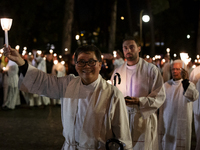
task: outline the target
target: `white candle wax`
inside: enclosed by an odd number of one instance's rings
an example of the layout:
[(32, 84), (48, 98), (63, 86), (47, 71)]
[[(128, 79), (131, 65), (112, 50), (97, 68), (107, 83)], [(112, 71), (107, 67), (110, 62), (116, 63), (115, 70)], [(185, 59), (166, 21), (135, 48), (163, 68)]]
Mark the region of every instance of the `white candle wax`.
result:
[(8, 31), (5, 30), (5, 42), (7, 48), (9, 44), (8, 41)]

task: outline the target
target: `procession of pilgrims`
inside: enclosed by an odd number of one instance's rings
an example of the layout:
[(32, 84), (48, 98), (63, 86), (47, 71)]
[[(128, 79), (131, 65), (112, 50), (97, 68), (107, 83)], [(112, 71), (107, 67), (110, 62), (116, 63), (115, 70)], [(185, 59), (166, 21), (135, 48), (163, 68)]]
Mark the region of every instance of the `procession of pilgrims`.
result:
[[(198, 60), (193, 63), (190, 59), (187, 63), (179, 58), (170, 59), (169, 53), (163, 56), (156, 56), (152, 58), (147, 55), (140, 57), (139, 53), (141, 49), (133, 39), (125, 39), (122, 45), (123, 51), (118, 50), (114, 51), (113, 55), (101, 54), (96, 46), (83, 46), (77, 49), (73, 55), (56, 55), (52, 50), (44, 52), (35, 50), (21, 54), (16, 49), (9, 47), (3, 49), (5, 55), (1, 54), (0, 77), (1, 111), (7, 111), (19, 109), (21, 105), (25, 105), (31, 109), (33, 107), (44, 107), (52, 105), (61, 106), (64, 142), (62, 150), (73, 149), (105, 149), (105, 144), (108, 139), (115, 139), (121, 144), (123, 149), (144, 150), (191, 150), (192, 129), (195, 130), (196, 142), (196, 150), (200, 150), (200, 106), (199, 102), (200, 80), (200, 68)], [(89, 79), (85, 76), (93, 71), (91, 68), (94, 68), (94, 76), (91, 76)], [(12, 53), (16, 53), (16, 57), (20, 58), (22, 62), (18, 62), (14, 57)], [(135, 52), (131, 51), (132, 44), (136, 47)], [(134, 59), (131, 57), (135, 54)]]

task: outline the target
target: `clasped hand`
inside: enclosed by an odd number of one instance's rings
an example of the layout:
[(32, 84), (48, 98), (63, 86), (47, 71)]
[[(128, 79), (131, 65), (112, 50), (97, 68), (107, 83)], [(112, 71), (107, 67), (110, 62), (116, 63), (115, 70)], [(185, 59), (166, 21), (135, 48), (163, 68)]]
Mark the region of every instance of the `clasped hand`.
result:
[(139, 98), (126, 96), (124, 99), (125, 99), (126, 105), (139, 105)]

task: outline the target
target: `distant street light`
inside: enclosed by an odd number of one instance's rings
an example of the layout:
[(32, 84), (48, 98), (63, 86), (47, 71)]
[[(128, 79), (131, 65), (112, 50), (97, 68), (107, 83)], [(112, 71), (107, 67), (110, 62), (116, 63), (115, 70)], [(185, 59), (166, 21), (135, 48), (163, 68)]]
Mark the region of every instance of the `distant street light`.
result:
[(5, 32), (5, 42), (7, 48), (9, 44), (8, 41), (8, 31), (10, 30), (12, 23), (12, 19), (4, 18), (1, 19), (1, 24), (2, 28)]
[(142, 18), (143, 21), (145, 22), (149, 22), (150, 21), (150, 17), (148, 15), (144, 15)]
[(80, 38), (79, 34), (78, 36), (77, 34), (75, 37), (76, 40), (79, 40)]

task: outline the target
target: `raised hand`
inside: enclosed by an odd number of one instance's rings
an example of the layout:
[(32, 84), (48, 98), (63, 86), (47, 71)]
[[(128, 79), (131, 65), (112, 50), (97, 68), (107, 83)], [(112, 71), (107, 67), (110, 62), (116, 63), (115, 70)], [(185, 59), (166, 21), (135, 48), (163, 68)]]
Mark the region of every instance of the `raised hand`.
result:
[(181, 68), (181, 76), (183, 80), (185, 79), (189, 79), (189, 77), (188, 73), (185, 69)]
[(20, 66), (21, 66), (25, 64), (25, 61), (24, 60), (20, 55), (17, 50), (13, 49), (12, 49), (9, 45), (7, 49), (6, 45), (5, 44), (3, 49), (4, 51), (4, 55), (9, 59), (17, 63), (19, 67)]

